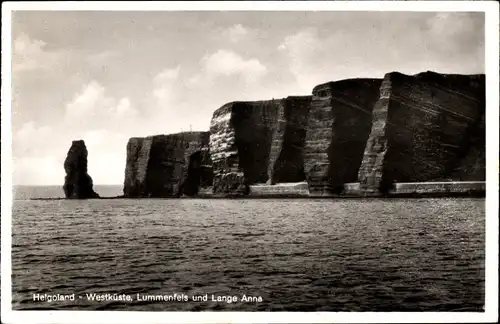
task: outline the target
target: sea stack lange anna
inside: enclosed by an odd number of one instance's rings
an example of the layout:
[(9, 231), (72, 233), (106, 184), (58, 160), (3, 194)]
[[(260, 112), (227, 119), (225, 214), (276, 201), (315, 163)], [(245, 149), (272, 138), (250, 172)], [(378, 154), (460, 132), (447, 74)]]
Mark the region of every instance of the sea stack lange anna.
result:
[(66, 173), (65, 182), (63, 187), (66, 198), (75, 199), (99, 198), (99, 196), (93, 189), (93, 183), (92, 179), (87, 172), (88, 166), (88, 160), (87, 162), (88, 152), (83, 140), (77, 140), (73, 141), (64, 163), (64, 168)]

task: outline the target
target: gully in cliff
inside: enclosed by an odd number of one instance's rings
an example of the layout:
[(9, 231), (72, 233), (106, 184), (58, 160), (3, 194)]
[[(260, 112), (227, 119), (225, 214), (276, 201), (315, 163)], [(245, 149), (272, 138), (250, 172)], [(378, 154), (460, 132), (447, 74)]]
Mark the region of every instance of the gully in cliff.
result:
[(93, 180), (87, 172), (87, 167), (88, 163), (87, 159), (88, 153), (87, 149), (83, 140), (77, 140), (73, 141), (64, 163), (64, 168), (66, 173), (65, 182), (63, 187), (66, 198), (77, 199), (99, 198), (99, 196), (93, 189)]

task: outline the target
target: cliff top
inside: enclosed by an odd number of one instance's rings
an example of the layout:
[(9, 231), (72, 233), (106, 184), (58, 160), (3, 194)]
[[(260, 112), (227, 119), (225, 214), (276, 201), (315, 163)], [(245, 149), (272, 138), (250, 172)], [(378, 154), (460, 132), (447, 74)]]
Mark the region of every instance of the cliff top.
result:
[[(479, 77), (477, 78), (485, 77), (485, 74), (452, 74), (440, 73), (433, 71), (428, 70), (428, 71), (418, 73), (412, 76), (424, 78), (425, 77), (434, 77), (438, 76), (447, 77)], [(395, 72), (391, 72), (393, 73), (397, 73), (401, 74), (403, 73)]]
[(210, 132), (206, 131), (192, 131), (190, 132), (181, 132), (170, 134), (162, 134), (152, 135), (145, 137), (133, 137), (128, 140), (128, 145), (142, 145), (144, 140), (149, 140), (152, 142), (156, 142), (169, 143), (178, 147), (184, 147), (190, 143), (188, 142), (197, 142), (207, 146), (209, 142)]
[(351, 79), (346, 79), (334, 81), (331, 81), (324, 83), (318, 85), (313, 88), (312, 93), (315, 94), (319, 91), (328, 88), (333, 87), (337, 88), (340, 87), (344, 87), (348, 88), (354, 85), (361, 84), (373, 83), (377, 82), (377, 83), (382, 81), (382, 79), (380, 78), (349, 78)]
[[(396, 71), (389, 72), (384, 75), (384, 77), (390, 75), (398, 77), (398, 76), (405, 77), (414, 77), (420, 80), (441, 82), (446, 80), (459, 82), (462, 81), (474, 79), (482, 80), (485, 76), (485, 74), (449, 74), (441, 73), (428, 70), (430, 71), (421, 72), (416, 74), (410, 75), (406, 74)], [(314, 87), (312, 92), (315, 93), (326, 88), (334, 86), (336, 87), (341, 86), (348, 86), (354, 83), (375, 81), (381, 81), (383, 78), (349, 78), (335, 81), (331, 81), (320, 84)]]
[(191, 138), (196, 139), (203, 136), (208, 136), (210, 132), (208, 131), (188, 131), (186, 132), (181, 132), (166, 134), (161, 134), (149, 135), (145, 137), (133, 137), (129, 139), (132, 140), (138, 140), (148, 138), (148, 139), (165, 137), (178, 138), (189, 139)]
[(386, 74), (383, 78), (390, 78), (391, 81), (399, 83), (420, 81), (425, 83), (448, 87), (457, 91), (463, 91), (466, 93), (473, 93), (478, 96), (485, 88), (485, 74), (443, 74), (432, 71), (426, 71), (413, 75), (409, 75), (398, 72), (391, 72)]
[(480, 81), (485, 79), (485, 74), (452, 74), (440, 73), (433, 71), (426, 71), (411, 75), (402, 73), (400, 72), (394, 71), (386, 74), (384, 78), (388, 76), (398, 77), (405, 78), (414, 78), (428, 82), (444, 82), (448, 81), (453, 82), (467, 82), (473, 80), (478, 80)]
[(311, 98), (311, 95), (304, 95), (300, 96), (297, 95), (293, 96), (289, 96), (282, 98), (272, 98), (267, 100), (245, 101), (235, 101), (229, 102), (225, 104), (219, 108), (215, 110), (213, 114), (213, 118), (229, 113), (231, 109), (232, 109), (239, 105), (246, 106), (255, 106), (269, 104), (289, 100), (307, 100)]

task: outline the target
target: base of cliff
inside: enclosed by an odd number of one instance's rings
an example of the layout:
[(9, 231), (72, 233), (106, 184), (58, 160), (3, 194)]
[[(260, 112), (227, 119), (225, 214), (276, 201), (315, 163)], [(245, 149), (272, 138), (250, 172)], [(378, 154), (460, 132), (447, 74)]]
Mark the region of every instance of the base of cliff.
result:
[[(83, 200), (122, 199), (249, 199), (256, 198), (260, 199), (269, 198), (273, 199), (280, 198), (318, 198), (322, 199), (327, 198), (337, 199), (360, 198), (364, 199), (369, 198), (457, 198), (477, 197), (481, 198), (485, 197), (486, 191), (486, 181), (451, 181), (447, 182), (428, 182), (406, 183), (394, 183), (393, 187), (388, 193), (372, 192), (363, 191), (359, 183), (349, 183), (345, 184), (343, 193), (339, 194), (334, 194), (327, 192), (309, 192), (306, 182), (290, 183), (283, 183), (272, 185), (250, 185), (248, 195), (241, 195), (213, 193), (213, 187), (202, 188), (196, 196), (188, 196), (157, 198), (132, 198), (124, 196), (103, 197), (82, 199)], [(76, 200), (62, 197), (60, 198), (33, 198), (28, 200)]]

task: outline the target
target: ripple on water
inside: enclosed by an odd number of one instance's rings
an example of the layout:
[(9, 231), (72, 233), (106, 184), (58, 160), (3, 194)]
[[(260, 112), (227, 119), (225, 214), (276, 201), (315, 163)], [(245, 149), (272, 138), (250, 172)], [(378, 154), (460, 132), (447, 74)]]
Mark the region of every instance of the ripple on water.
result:
[[(174, 310), (201, 311), (205, 310), (266, 311), (482, 311), (484, 303), (484, 199), (304, 200), (168, 200), (46, 201), (15, 201), (13, 211), (13, 244), (12, 255), (13, 309), (61, 309), (144, 310), (151, 311)], [(166, 302), (89, 302), (84, 298), (72, 303), (37, 303), (32, 300), (32, 293), (76, 293), (83, 296), (87, 293), (162, 294), (262, 296), (262, 303)]]

